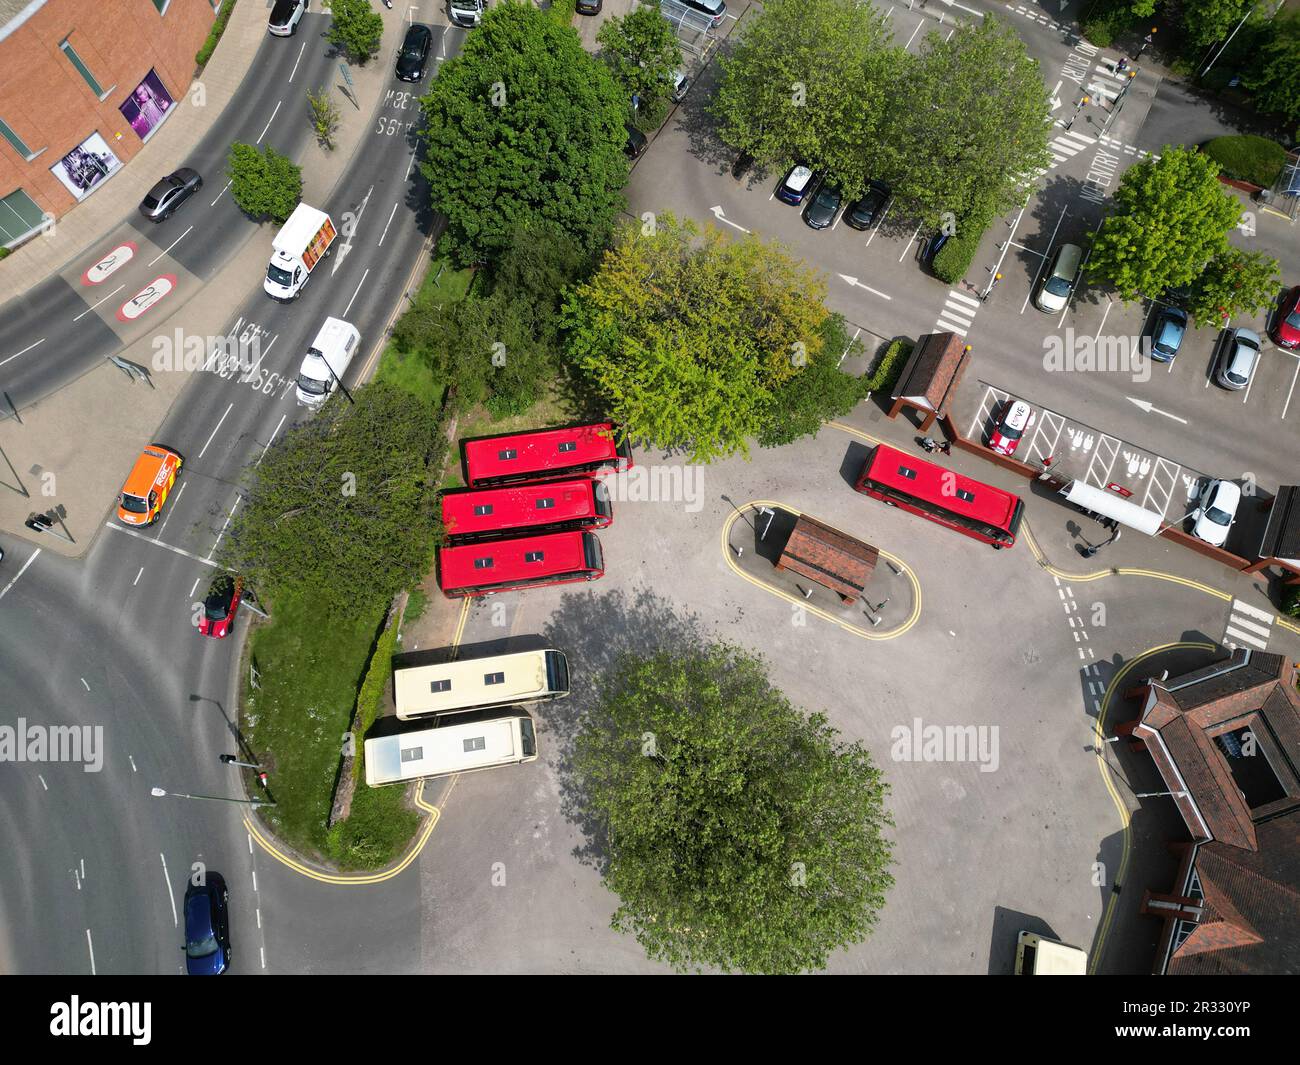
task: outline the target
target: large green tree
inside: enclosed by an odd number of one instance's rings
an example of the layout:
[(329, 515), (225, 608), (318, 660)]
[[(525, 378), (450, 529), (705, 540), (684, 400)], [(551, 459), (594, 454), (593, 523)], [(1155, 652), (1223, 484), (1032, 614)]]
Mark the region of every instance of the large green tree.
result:
[(892, 98), (891, 121), (879, 154), (882, 175), (893, 184), (898, 201), (918, 216), (937, 223), (947, 213), (960, 220), (984, 210), (1003, 211), (1024, 200), (1026, 183), (1052, 164), (1048, 137), (1052, 128), (1049, 96), (1038, 63), (1029, 57), (1019, 36), (1008, 26), (990, 15), (976, 24), (959, 26), (946, 41), (935, 32), (928, 35), (922, 52), (910, 61)]
[(269, 145), (261, 151), (254, 145), (236, 142), (231, 147), (227, 163), (227, 173), (231, 181), (231, 194), (240, 209), (258, 221), (268, 220), (278, 223), (285, 221), (300, 201), (302, 193), (301, 169), (288, 157), (278, 153)]
[(331, 23), (326, 32), (326, 39), (353, 61), (362, 64), (379, 52), (383, 30), (383, 17), (374, 10), (369, 0), (332, 0), (330, 5)]
[(891, 845), (884, 832), (892, 823), (883, 803), (888, 787), (863, 746), (844, 743), (823, 715), (806, 716), (770, 685), (761, 662), (732, 646), (717, 645), (623, 661), (606, 681), (599, 708), (578, 738), (575, 765), (592, 812), (602, 821), (607, 841), (606, 884), (620, 899), (610, 925), (635, 936), (650, 957), (682, 970), (715, 969), (756, 973), (793, 973), (824, 968), (832, 952), (867, 938), (891, 885)]
[(307, 594), (323, 615), (354, 614), (386, 604), (393, 594), (419, 580), (426, 571), (440, 527), (436, 506), (437, 468), (446, 449), (438, 421), (415, 396), (378, 382), (356, 390), (354, 406), (337, 392), (317, 414), (276, 441), (255, 468), (225, 546), (223, 562), (272, 597), (282, 590)]
[(480, 26), (467, 37), (462, 54), (444, 64), (423, 100), (424, 173), (429, 182), (433, 206), (447, 217), (449, 248), (461, 263), (490, 262), (505, 249), (516, 226), (552, 223), (590, 250), (603, 244), (623, 203), (622, 190), (629, 174), (623, 151), (628, 103), (605, 66), (584, 51), (576, 32), (529, 4), (508, 1), (489, 8)]
[(1146, 159), (1126, 171), (1114, 195), (1115, 209), (1104, 222), (1095, 239), (1088, 265), (1089, 275), (1113, 286), (1123, 301), (1132, 301), (1143, 295), (1158, 296), (1170, 288), (1186, 286), (1198, 277), (1208, 261), (1227, 250), (1226, 234), (1239, 222), (1241, 206), (1217, 181), (1218, 165), (1195, 149), (1170, 146), (1158, 159)]
[(1290, 122), (1300, 124), (1300, 11), (1291, 11), (1276, 17), (1263, 31), (1256, 51), (1250, 62), (1241, 69), (1242, 84), (1251, 91), (1254, 103), (1262, 110), (1278, 114)]
[(1253, 316), (1272, 304), (1281, 286), (1279, 262), (1262, 252), (1245, 252), (1230, 246), (1214, 255), (1191, 287), (1190, 310), (1202, 324), (1220, 324), (1227, 318)]
[(624, 17), (613, 16), (601, 26), (597, 33), (600, 53), (629, 102), (635, 96), (638, 101), (637, 124), (647, 129), (654, 128), (662, 120), (671, 96), (673, 73), (682, 66), (682, 53), (674, 26), (653, 5), (636, 8)]
[(1180, 0), (1179, 9), (1183, 29), (1192, 45), (1203, 48), (1225, 39), (1244, 16), (1255, 7), (1258, 0)]
[(843, 317), (834, 313), (828, 317), (822, 327), (822, 346), (819, 355), (808, 360), (802, 371), (774, 388), (767, 416), (757, 434), (758, 443), (764, 447), (783, 446), (801, 437), (816, 434), (827, 420), (848, 414), (866, 395), (867, 378), (854, 377), (841, 371), (838, 366), (844, 358), (862, 353), (862, 344), (848, 334)]
[(862, 193), (882, 137), (886, 114), (897, 101), (892, 99), (894, 79), (907, 56), (893, 45), (888, 22), (870, 5), (851, 0), (769, 0), (722, 62), (724, 76), (713, 105), (722, 139), (732, 147), (749, 153), (762, 166), (783, 166), (794, 160), (805, 160), (827, 171), (851, 197)]
[(624, 229), (592, 278), (574, 291), (565, 308), (569, 358), (628, 432), (661, 447), (689, 447), (694, 461), (705, 462), (748, 450), (747, 440), (775, 423), (783, 385), (807, 371), (810, 363), (825, 358), (837, 364), (841, 350), (826, 351), (824, 280), (782, 248), (749, 237), (737, 240), (665, 213), (651, 226)]

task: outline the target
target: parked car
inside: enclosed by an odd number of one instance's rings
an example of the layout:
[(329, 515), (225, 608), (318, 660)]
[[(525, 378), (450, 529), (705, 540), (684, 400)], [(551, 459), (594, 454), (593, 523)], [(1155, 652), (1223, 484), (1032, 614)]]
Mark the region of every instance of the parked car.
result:
[(745, 151), (741, 151), (738, 155), (731, 168), (731, 174), (734, 180), (741, 180), (753, 164), (753, 156), (749, 153)]
[(432, 34), (428, 27), (418, 24), (411, 24), (406, 32), (396, 63), (395, 74), (400, 81), (417, 82), (423, 79), (431, 43)]
[(643, 154), (648, 146), (648, 141), (645, 135), (629, 123), (625, 123), (625, 128), (627, 135), (627, 140), (624, 147), (624, 153), (630, 158), (636, 158)]
[(1300, 347), (1300, 286), (1296, 286), (1286, 293), (1281, 302), (1273, 329), (1270, 334), (1272, 340), (1280, 346), (1290, 349)]
[(236, 615), (243, 596), (243, 578), (222, 573), (213, 579), (204, 600), (204, 610), (199, 620), (198, 631), (202, 635), (217, 639), (226, 637), (233, 627)]
[(275, 0), (268, 21), (268, 30), (272, 35), (283, 36), (291, 36), (295, 31), (307, 8), (307, 0)]
[(818, 230), (829, 228), (838, 214), (842, 201), (842, 195), (838, 187), (829, 182), (823, 182), (809, 199), (803, 213), (803, 219), (809, 227)]
[(149, 525), (158, 518), (184, 460), (179, 453), (155, 442), (143, 450), (125, 481), (119, 496), (117, 518), (124, 524), (134, 526)]
[(808, 196), (815, 191), (820, 181), (819, 175), (809, 167), (801, 163), (795, 163), (782, 180), (776, 192), (776, 197), (787, 204), (800, 206)]
[(922, 256), (925, 263), (932, 271), (935, 258), (950, 238), (951, 234), (944, 230), (937, 230), (929, 238), (922, 252)]
[(876, 180), (870, 180), (864, 194), (847, 207), (844, 217), (846, 224), (858, 230), (868, 230), (882, 213), (891, 196), (891, 190), (888, 185)]
[(1083, 254), (1080, 246), (1066, 243), (1060, 246), (1054, 255), (1041, 283), (1034, 301), (1037, 308), (1047, 313), (1053, 313), (1063, 310), (1067, 305), (1076, 283)]
[(1015, 451), (1026, 429), (1036, 421), (1036, 416), (1027, 402), (1017, 399), (1010, 399), (1005, 403), (989, 437), (989, 448), (1002, 455), (1011, 456)]
[(1241, 390), (1248, 386), (1260, 356), (1260, 338), (1254, 331), (1246, 328), (1234, 328), (1225, 331), (1220, 345), (1215, 380), (1226, 389)]
[(139, 206), (140, 213), (147, 219), (154, 222), (161, 222), (176, 212), (184, 202), (202, 187), (204, 181), (197, 171), (187, 167), (182, 167), (156, 183), (145, 196)]
[(477, 27), (480, 23), (487, 7), (487, 0), (448, 0), (448, 12), (450, 21), (455, 25), (470, 28)]
[(1185, 335), (1188, 321), (1187, 313), (1176, 307), (1160, 306), (1153, 319), (1151, 331), (1151, 358), (1165, 363), (1172, 362), (1178, 353)]
[(1212, 480), (1206, 485), (1193, 516), (1193, 535), (1216, 547), (1223, 546), (1236, 516), (1236, 512), (1241, 499), (1241, 488), (1230, 480)]
[(593, 15), (597, 14), (602, 10), (603, 0), (577, 0), (576, 5), (576, 9), (577, 13), (585, 15)]
[(709, 17), (711, 27), (718, 27), (726, 17), (727, 9), (724, 0), (677, 0), (677, 2), (684, 6)]
[(223, 877), (213, 872), (207, 872), (203, 885), (190, 884), (186, 891), (183, 908), (184, 912), (186, 969), (189, 975), (219, 975), (228, 968), (232, 955), (229, 933), (228, 908), (228, 891)]

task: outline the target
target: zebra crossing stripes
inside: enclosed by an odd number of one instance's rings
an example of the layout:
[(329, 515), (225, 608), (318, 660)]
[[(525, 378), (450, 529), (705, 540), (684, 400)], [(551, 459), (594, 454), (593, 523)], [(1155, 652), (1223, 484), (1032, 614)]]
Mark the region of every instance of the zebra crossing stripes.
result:
[(1064, 131), (1056, 136), (1050, 143), (1049, 147), (1055, 161), (1055, 165), (1059, 165), (1080, 152), (1094, 146), (1097, 142), (1095, 138), (1084, 133), (1071, 131)]
[(940, 330), (954, 333), (965, 338), (981, 303), (972, 297), (950, 290), (946, 299), (944, 307), (936, 321), (936, 325)]
[(1114, 72), (1113, 64), (1095, 64), (1092, 78), (1085, 90), (1095, 98), (1103, 98), (1109, 103), (1113, 103), (1120, 93), (1122, 86), (1130, 80), (1127, 76), (1117, 76)]
[(1265, 611), (1245, 603), (1235, 598), (1225, 632), (1224, 645), (1234, 649), (1243, 644), (1256, 649), (1265, 651), (1275, 616)]

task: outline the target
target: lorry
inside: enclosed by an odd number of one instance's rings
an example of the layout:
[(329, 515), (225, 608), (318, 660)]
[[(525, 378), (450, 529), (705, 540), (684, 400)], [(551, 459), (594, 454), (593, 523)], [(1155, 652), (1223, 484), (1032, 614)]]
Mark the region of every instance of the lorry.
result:
[(1016, 975), (1087, 975), (1088, 954), (1079, 948), (1027, 931), (1020, 931), (1018, 938), (1014, 971)]
[(285, 302), (296, 299), (318, 263), (328, 255), (337, 237), (337, 231), (329, 215), (304, 203), (300, 203), (286, 221), (273, 241), (273, 253), (268, 266), (264, 289), (272, 298)]

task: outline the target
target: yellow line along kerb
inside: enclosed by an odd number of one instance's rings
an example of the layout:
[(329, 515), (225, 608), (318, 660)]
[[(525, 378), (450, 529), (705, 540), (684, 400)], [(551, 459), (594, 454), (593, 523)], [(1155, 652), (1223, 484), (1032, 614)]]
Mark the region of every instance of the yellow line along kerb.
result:
[(769, 500), (760, 500), (747, 503), (733, 511), (721, 528), (721, 550), (728, 567), (741, 578), (769, 593), (820, 617), (864, 639), (875, 641), (891, 640), (904, 634), (915, 624), (921, 612), (922, 594), (918, 580), (910, 567), (898, 557), (880, 548), (879, 554), (892, 562), (907, 576), (913, 590), (913, 608), (910, 616), (899, 627), (879, 633), (866, 631), (766, 583), (739, 568), (733, 558), (729, 543), (729, 534), (732, 527), (747, 509), (756, 509), (763, 506), (776, 507), (800, 517), (802, 512), (787, 504)]

